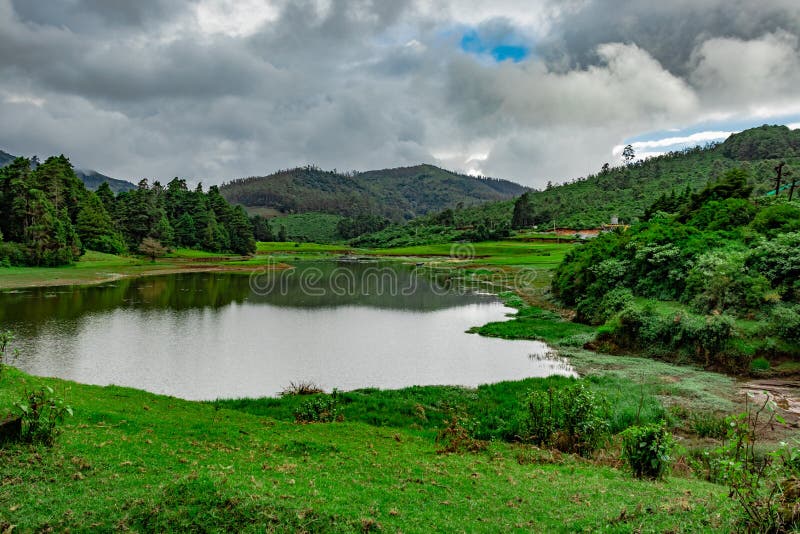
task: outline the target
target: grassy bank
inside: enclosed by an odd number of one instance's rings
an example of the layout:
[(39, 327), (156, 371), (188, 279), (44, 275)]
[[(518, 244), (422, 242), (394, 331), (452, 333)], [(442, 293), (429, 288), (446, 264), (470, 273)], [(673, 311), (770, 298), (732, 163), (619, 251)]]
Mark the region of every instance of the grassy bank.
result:
[[(234, 271), (252, 268), (253, 265), (266, 263), (264, 259), (235, 256), (185, 249), (180, 249), (154, 262), (136, 257), (120, 256), (89, 251), (74, 264), (60, 267), (0, 267), (0, 289), (10, 289), (39, 286), (56, 286), (96, 284), (115, 280), (119, 278), (189, 272), (214, 271)], [(286, 267), (277, 264), (273, 266), (279, 268)]]
[(87, 386), (58, 380), (32, 378), (12, 369), (0, 380), (0, 402), (5, 406), (35, 384), (48, 384), (65, 396), (76, 412), (52, 449), (17, 444), (0, 450), (0, 526), (23, 532), (37, 530), (110, 530), (221, 529), (251, 531), (385, 531), (426, 532), (457, 528), (478, 532), (518, 530), (550, 531), (603, 530), (616, 531), (727, 531), (732, 527), (729, 501), (723, 488), (693, 479), (674, 477), (658, 483), (636, 481), (621, 469), (568, 456), (554, 455), (531, 447), (496, 442), (480, 453), (438, 454), (435, 441), (418, 430), (400, 426), (374, 427), (358, 420), (342, 423), (301, 425), (205, 403), (194, 403), (123, 388)]

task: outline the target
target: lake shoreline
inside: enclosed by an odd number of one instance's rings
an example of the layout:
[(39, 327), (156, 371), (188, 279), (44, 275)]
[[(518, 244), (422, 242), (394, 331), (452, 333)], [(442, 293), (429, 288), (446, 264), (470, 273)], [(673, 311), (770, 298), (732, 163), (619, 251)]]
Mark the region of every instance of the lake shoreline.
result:
[(122, 258), (122, 262), (105, 265), (93, 265), (86, 267), (79, 262), (69, 267), (24, 267), (0, 268), (0, 291), (40, 287), (89, 286), (116, 281), (121, 279), (186, 273), (237, 272), (251, 272), (257, 269), (282, 270), (290, 269), (291, 265), (284, 263), (234, 263), (229, 260), (167, 258), (159, 259), (154, 263), (148, 262), (140, 263), (134, 258)]

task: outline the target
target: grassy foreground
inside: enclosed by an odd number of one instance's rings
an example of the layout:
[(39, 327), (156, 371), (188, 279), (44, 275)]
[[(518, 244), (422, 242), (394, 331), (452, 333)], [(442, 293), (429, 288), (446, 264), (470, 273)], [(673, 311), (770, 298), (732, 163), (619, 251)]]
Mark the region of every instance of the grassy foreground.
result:
[(728, 531), (731, 527), (730, 504), (723, 488), (689, 478), (671, 478), (657, 483), (637, 481), (621, 469), (518, 445), (492, 443), (483, 453), (437, 454), (435, 441), (410, 428), (372, 426), (358, 422), (300, 425), (201, 403), (189, 402), (124, 388), (87, 386), (53, 379), (37, 379), (10, 368), (0, 381), (0, 403), (5, 406), (35, 384), (48, 384), (66, 397), (75, 410), (52, 450), (17, 444), (0, 450), (0, 530), (107, 530), (132, 529), (137, 531), (194, 530), (350, 532), (376, 530), (412, 532), (451, 531), (491, 532), (504, 531)]
[[(620, 461), (618, 445), (611, 443), (592, 461), (506, 441), (528, 391), (547, 388), (565, 378), (533, 379), (483, 386), (474, 390), (443, 386), (388, 391), (362, 390), (343, 394), (345, 423), (295, 425), (292, 412), (303, 398), (243, 399), (201, 404), (119, 387), (98, 387), (29, 376), (10, 368), (0, 379), (0, 414), (27, 390), (50, 384), (75, 410), (53, 448), (15, 444), (0, 448), (0, 532), (54, 530), (354, 532), (375, 530), (413, 532), (450, 531), (624, 532), (731, 531), (738, 517), (725, 487), (704, 482), (679, 469), (660, 483), (634, 480)], [(579, 348), (592, 329), (566, 321), (542, 299), (552, 272), (571, 244), (503, 241), (462, 246), (436, 245), (386, 250), (355, 250), (335, 245), (261, 243), (254, 258), (229, 258), (182, 250), (153, 264), (132, 259), (90, 254), (74, 266), (61, 269), (0, 270), (0, 287), (97, 282), (102, 272), (124, 277), (189, 270), (243, 269), (267, 262), (291, 264), (294, 258), (335, 258), (342, 254), (377, 255), (424, 262), (444, 278), (490, 281), (493, 288), (518, 288), (526, 298), (504, 293), (505, 302), (519, 310), (513, 320), (477, 328), (482, 335), (543, 339), (556, 345), (593, 387), (612, 401), (614, 432), (630, 424), (633, 417), (647, 421), (670, 417), (676, 428), (686, 424), (669, 410), (676, 405), (684, 416), (736, 411), (734, 380), (724, 376), (641, 358), (599, 355)], [(439, 454), (436, 435), (453, 413), (462, 413), (483, 423), (477, 432), (489, 445), (479, 453)], [(519, 278), (526, 269), (537, 276)]]

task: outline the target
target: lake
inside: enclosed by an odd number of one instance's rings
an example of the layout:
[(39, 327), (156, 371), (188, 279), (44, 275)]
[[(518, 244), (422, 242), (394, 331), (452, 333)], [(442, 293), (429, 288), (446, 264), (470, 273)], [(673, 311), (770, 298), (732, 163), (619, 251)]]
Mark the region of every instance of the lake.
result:
[(420, 269), (396, 263), (308, 262), (286, 271), (262, 272), (250, 276), (239, 273), (190, 273), (119, 280), (97, 286), (40, 288), (0, 292), (0, 326), (14, 331), (21, 354), (15, 365), (28, 373), (102, 385), (114, 384), (195, 400), (276, 395), (291, 382), (311, 381), (325, 389), (398, 388), (414, 385), (450, 384), (467, 386), (555, 374), (571, 375), (574, 371), (561, 359), (551, 356), (545, 343), (486, 338), (464, 332), (470, 327), (505, 319), (506, 314), (515, 312), (490, 294), (451, 288)]

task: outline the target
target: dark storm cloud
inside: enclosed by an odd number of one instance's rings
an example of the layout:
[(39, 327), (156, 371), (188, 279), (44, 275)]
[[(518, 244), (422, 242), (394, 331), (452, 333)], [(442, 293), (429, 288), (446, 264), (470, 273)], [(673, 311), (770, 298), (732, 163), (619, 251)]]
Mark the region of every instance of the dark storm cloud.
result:
[(543, 51), (552, 59), (559, 63), (566, 59), (566, 64), (574, 68), (598, 63), (596, 48), (598, 44), (614, 42), (634, 43), (646, 51), (672, 72), (684, 75), (690, 71), (690, 61), (693, 51), (706, 40), (717, 37), (750, 40), (780, 30), (795, 34), (800, 33), (800, 2), (795, 0), (589, 0), (583, 9), (566, 13), (560, 20)]
[(14, 9), (22, 21), (28, 23), (68, 28), (75, 32), (90, 32), (119, 31), (120, 27), (135, 27), (147, 24), (161, 24), (185, 9), (187, 2), (170, 0), (11, 0)]
[[(762, 114), (799, 105), (796, 88), (800, 83), (797, 1), (724, 0), (655, 2), (626, 0), (497, 0), (491, 4), (477, 0), (276, 0), (114, 1), (92, 0), (0, 0), (0, 149), (21, 154), (68, 153), (77, 164), (124, 178), (187, 176), (207, 183), (309, 163), (337, 169), (365, 169), (427, 162), (519, 180), (532, 185), (585, 173), (611, 158), (610, 147), (637, 133), (700, 122), (707, 115)], [(531, 52), (519, 62), (497, 62), (488, 51), (495, 45), (521, 45)], [(481, 46), (462, 46), (465, 34), (479, 40)]]

